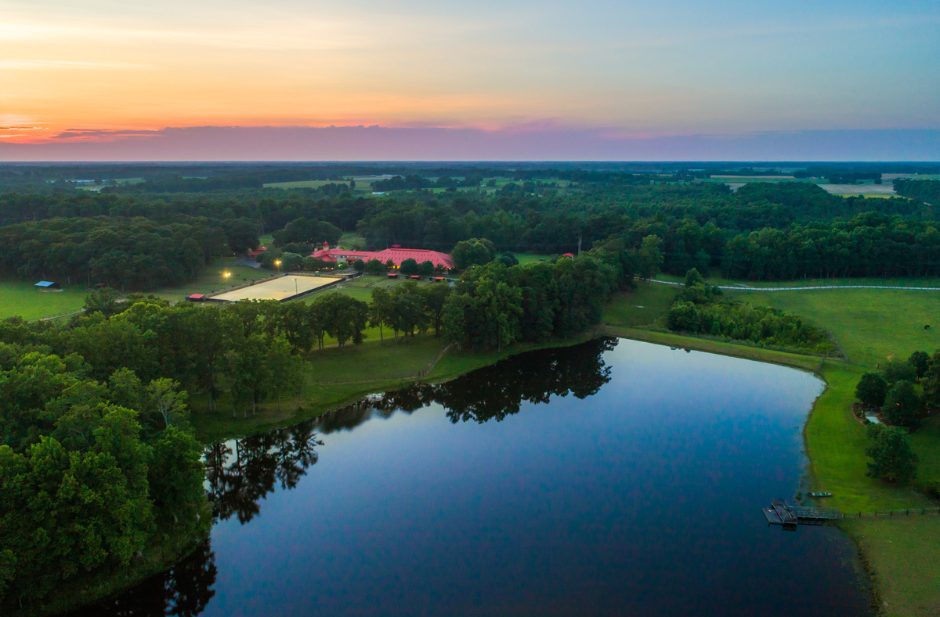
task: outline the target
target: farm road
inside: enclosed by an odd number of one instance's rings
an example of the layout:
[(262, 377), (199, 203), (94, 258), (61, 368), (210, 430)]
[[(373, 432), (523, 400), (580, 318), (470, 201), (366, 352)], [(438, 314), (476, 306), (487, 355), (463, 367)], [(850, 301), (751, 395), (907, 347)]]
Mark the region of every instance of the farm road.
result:
[[(880, 289), (940, 291), (940, 287), (889, 286), (867, 285), (850, 285), (783, 287), (754, 287), (741, 284), (734, 286), (716, 286), (720, 289), (724, 290), (747, 291), (757, 291), (761, 292), (776, 291), (815, 290), (838, 289)], [(656, 283), (677, 286), (683, 286), (682, 282), (667, 281), (652, 279), (651, 282)]]

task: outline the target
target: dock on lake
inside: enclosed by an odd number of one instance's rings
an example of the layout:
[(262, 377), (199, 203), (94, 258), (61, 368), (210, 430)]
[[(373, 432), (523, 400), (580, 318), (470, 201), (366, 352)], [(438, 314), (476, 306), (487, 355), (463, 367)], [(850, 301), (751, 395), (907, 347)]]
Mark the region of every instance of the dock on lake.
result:
[(844, 515), (839, 510), (828, 508), (819, 508), (789, 505), (784, 500), (776, 499), (771, 502), (771, 508), (764, 508), (763, 512), (769, 524), (774, 525), (781, 525), (784, 529), (793, 530), (799, 525), (822, 525), (831, 520), (843, 519)]

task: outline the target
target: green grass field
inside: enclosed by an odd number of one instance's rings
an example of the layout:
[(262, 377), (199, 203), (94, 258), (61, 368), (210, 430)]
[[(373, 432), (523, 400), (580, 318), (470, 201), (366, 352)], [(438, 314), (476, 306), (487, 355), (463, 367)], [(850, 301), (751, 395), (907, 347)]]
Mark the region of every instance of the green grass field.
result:
[(366, 250), (366, 241), (364, 237), (357, 232), (344, 232), (341, 236), (340, 241), (340, 245), (348, 250)]
[(936, 617), (940, 611), (940, 578), (937, 574), (937, 567), (940, 562), (940, 520), (935, 516), (913, 516), (899, 516), (887, 519), (866, 519), (854, 521), (846, 526), (846, 531), (858, 544), (862, 552), (874, 568), (874, 583), (880, 594), (883, 614), (910, 617)]
[(650, 325), (666, 311), (674, 300), (677, 291), (675, 287), (655, 284), (651, 285), (640, 282), (634, 291), (618, 294), (605, 308), (602, 314), (602, 322), (610, 325), (632, 327)]
[(0, 280), (0, 320), (15, 316), (20, 316), (28, 320), (57, 316), (81, 310), (88, 292), (87, 288), (83, 285), (75, 285), (65, 288), (60, 292), (41, 292), (34, 286), (36, 281), (21, 281), (9, 280)]
[[(921, 350), (931, 353), (940, 348), (940, 292), (922, 291), (858, 289), (814, 290), (786, 292), (729, 292), (730, 296), (757, 305), (770, 306), (804, 317), (833, 334), (850, 362), (875, 367), (891, 356), (906, 358), (914, 351)], [(924, 329), (924, 325), (931, 325), (930, 329)]]
[(538, 254), (534, 253), (522, 252), (520, 253), (513, 253), (514, 255), (521, 265), (532, 263), (536, 263), (543, 258), (546, 262), (551, 259), (553, 255)]

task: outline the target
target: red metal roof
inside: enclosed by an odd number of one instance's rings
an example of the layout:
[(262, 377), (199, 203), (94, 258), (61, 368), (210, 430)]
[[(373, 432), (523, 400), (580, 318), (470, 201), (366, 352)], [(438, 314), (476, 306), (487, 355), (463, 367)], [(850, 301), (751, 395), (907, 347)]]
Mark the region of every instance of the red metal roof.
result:
[(191, 295), (187, 297), (190, 299), (200, 299), (204, 298), (204, 294), (191, 294)]
[(571, 253), (566, 253), (561, 256), (563, 257), (567, 257), (572, 258), (576, 257)]
[(400, 248), (391, 248), (376, 252), (346, 250), (339, 248), (320, 250), (314, 252), (309, 256), (326, 261), (335, 261), (339, 258), (344, 257), (348, 260), (359, 260), (368, 261), (375, 258), (382, 263), (392, 261), (395, 266), (400, 266), (402, 262), (408, 259), (413, 259), (419, 264), (425, 261), (430, 261), (435, 267), (454, 268), (454, 262), (449, 254), (429, 250)]

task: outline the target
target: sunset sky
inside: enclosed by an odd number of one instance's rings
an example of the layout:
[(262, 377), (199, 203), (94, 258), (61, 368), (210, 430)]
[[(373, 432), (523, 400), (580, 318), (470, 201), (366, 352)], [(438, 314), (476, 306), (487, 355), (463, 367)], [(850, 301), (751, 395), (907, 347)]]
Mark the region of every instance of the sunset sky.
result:
[[(311, 127), (373, 125), (394, 129), (423, 128), (475, 129), (498, 134), (592, 135), (595, 140), (667, 139), (688, 136), (750, 136), (767, 132), (909, 130), (907, 134), (940, 130), (940, 3), (935, 0), (770, 2), (764, 0), (660, 1), (456, 1), (296, 0), (164, 0), (146, 3), (111, 0), (0, 0), (0, 144), (154, 140), (168, 127)], [(19, 156), (4, 147), (5, 161)]]

